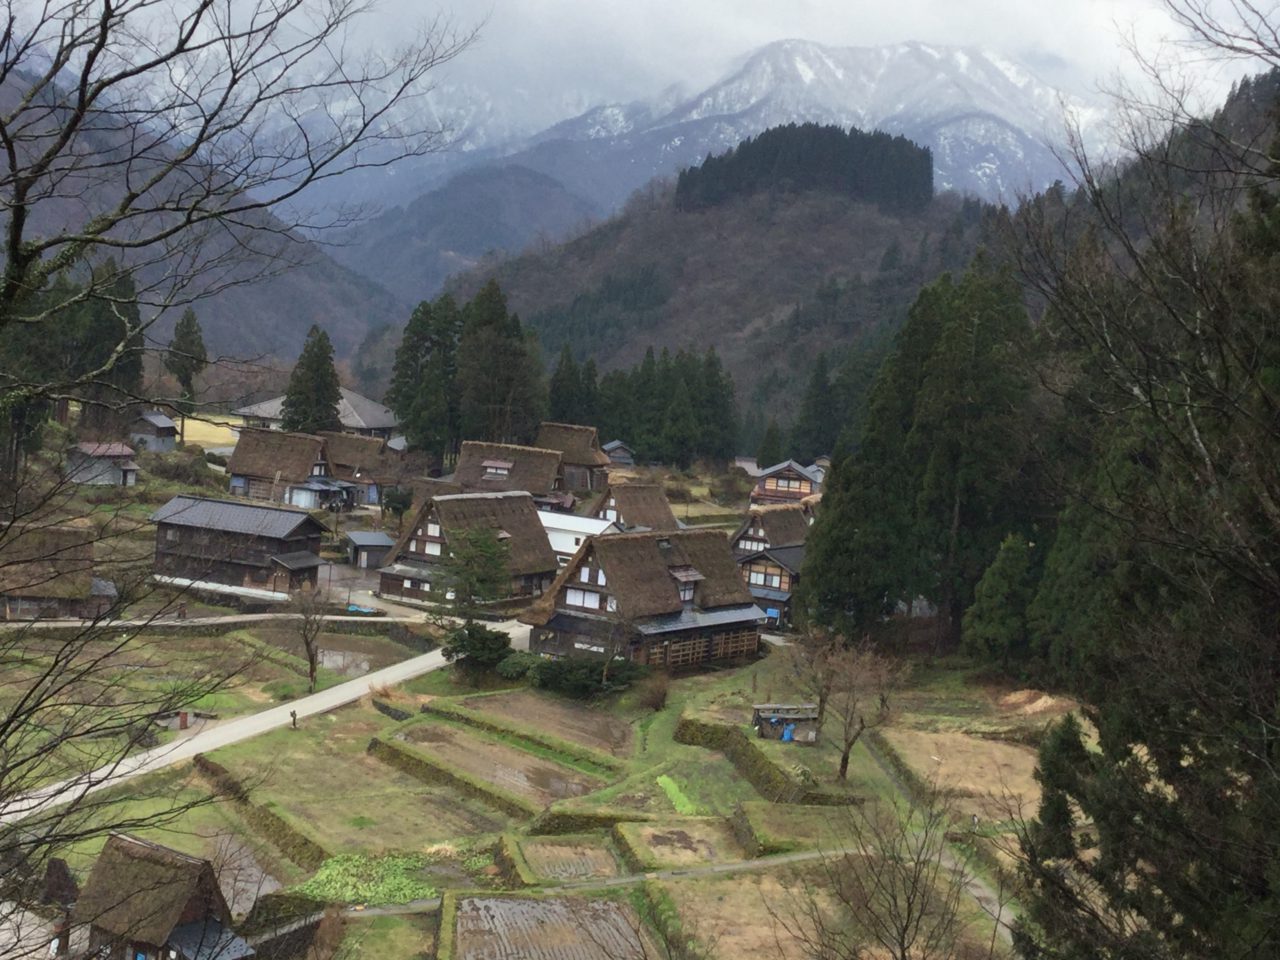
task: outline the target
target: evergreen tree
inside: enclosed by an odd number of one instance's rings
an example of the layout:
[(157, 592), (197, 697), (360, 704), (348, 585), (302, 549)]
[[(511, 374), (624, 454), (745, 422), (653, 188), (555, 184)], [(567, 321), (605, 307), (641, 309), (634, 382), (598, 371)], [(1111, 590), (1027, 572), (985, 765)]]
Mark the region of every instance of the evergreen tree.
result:
[(633, 447), (639, 456), (647, 460), (660, 459), (662, 416), (666, 409), (665, 399), (661, 392), (662, 386), (660, 379), (658, 363), (652, 345), (647, 350), (642, 362), (630, 375), (630, 401), (633, 406), (630, 421)]
[(600, 400), (597, 367), (594, 358), (589, 358), (580, 369), (580, 386), (578, 418), (577, 422), (587, 425), (600, 427)]
[(570, 347), (566, 344), (561, 351), (557, 365), (549, 382), (549, 416), (552, 421), (567, 423), (582, 423), (583, 391), (582, 376), (572, 354)]
[(462, 330), (458, 345), (457, 388), (460, 399), (460, 423), (462, 438), (498, 442), (526, 443), (533, 439), (545, 408), (546, 397), (536, 340), (524, 331), (517, 316), (508, 312), (506, 300), (495, 280), (490, 280), (464, 308)]
[(684, 380), (677, 380), (670, 394), (670, 400), (664, 419), (660, 448), (660, 456), (663, 462), (674, 464), (682, 469), (689, 467), (693, 460), (699, 437), (697, 420), (691, 405), (690, 394)]
[(784, 459), (781, 431), (775, 419), (770, 419), (759, 447), (756, 453), (756, 462), (761, 469), (775, 465)]
[(457, 346), (461, 323), (460, 313), (452, 296), (445, 294), (433, 302), (422, 301), (412, 313), (396, 354), (391, 383), (385, 400), (397, 415), (410, 449), (429, 452), (440, 463), (457, 453), (459, 445), (459, 413), (457, 393)]
[(302, 350), (290, 376), (283, 402), (281, 420), (282, 429), (295, 432), (313, 433), (324, 430), (341, 430), (338, 408), (341, 397), (339, 379), (334, 365), (333, 348), (327, 333), (314, 324), (308, 332)]
[(131, 273), (110, 260), (94, 271), (95, 292), (82, 307), (73, 312), (75, 333), (68, 345), (72, 348), (71, 369), (81, 376), (93, 376), (82, 392), (82, 425), (92, 433), (117, 434), (127, 423), (132, 399), (140, 395), (142, 383), (144, 342), (136, 287)]
[(724, 369), (714, 348), (709, 348), (702, 360), (700, 378), (702, 382), (699, 431), (701, 455), (719, 462), (727, 462), (735, 456), (738, 430), (735, 408), (734, 386), (732, 378)]
[(510, 590), (509, 553), (506, 543), (498, 538), (495, 531), (483, 528), (472, 528), (459, 531), (450, 538), (447, 555), (440, 564), (446, 591), (452, 595), (449, 601), (450, 612), (457, 618), (469, 623), (475, 618), (485, 603), (506, 596)]
[(974, 601), (963, 616), (963, 642), (967, 650), (978, 656), (999, 662), (1007, 667), (1011, 658), (1023, 658), (1028, 654), (1029, 640), (1027, 614), (1035, 584), (1032, 556), (1034, 546), (1022, 536), (1010, 533), (1001, 544), (995, 558), (976, 587)]
[(165, 366), (178, 380), (181, 392), (177, 406), (183, 415), (182, 428), (185, 433), (185, 416), (194, 411), (194, 379), (208, 366), (208, 357), (199, 322), (193, 309), (187, 308), (178, 321), (164, 360)]
[(810, 463), (821, 454), (830, 454), (834, 446), (837, 418), (833, 416), (830, 377), (827, 355), (822, 352), (814, 362), (807, 387), (801, 401), (800, 409), (792, 426), (790, 446), (792, 458), (802, 463)]

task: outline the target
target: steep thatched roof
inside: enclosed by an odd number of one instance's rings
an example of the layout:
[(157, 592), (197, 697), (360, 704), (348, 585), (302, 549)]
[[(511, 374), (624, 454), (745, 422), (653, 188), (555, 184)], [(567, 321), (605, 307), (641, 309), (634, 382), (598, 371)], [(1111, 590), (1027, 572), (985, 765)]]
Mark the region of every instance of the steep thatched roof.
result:
[(467, 530), (488, 530), (498, 535), (507, 548), (509, 573), (512, 577), (553, 572), (558, 569), (558, 561), (540, 519), (531, 495), (525, 492), (510, 492), (463, 494), (438, 496), (422, 505), (393, 547), (390, 556), (421, 561), (423, 555), (407, 553), (408, 542), (433, 514), (437, 519), (446, 542)]
[(387, 453), (398, 456), (386, 449), (386, 441), (381, 438), (346, 433), (321, 431), (318, 435), (323, 439), (326, 453), (334, 476), (339, 479), (355, 482), (355, 472), (360, 471), (362, 480), (376, 482)]
[(173, 931), (182, 921), (197, 918), (183, 915), (193, 906), (191, 912), (211, 915), (229, 925), (230, 915), (210, 863), (154, 843), (114, 833), (108, 838), (73, 909), (73, 919), (78, 923), (88, 923), (114, 935), (156, 946), (164, 945)]
[(536, 447), (560, 451), (564, 464), (589, 467), (607, 466), (612, 462), (600, 447), (597, 428), (589, 426), (552, 422), (542, 422), (539, 429), (536, 441)]
[(278, 470), (281, 483), (302, 483), (307, 480), (315, 463), (326, 460), (324, 439), (316, 435), (246, 428), (241, 430), (237, 444), (227, 465), (228, 474), (246, 476), (274, 481)]
[(15, 525), (0, 548), (0, 595), (52, 599), (85, 599), (91, 596), (93, 583), (94, 555), (94, 534), (91, 529), (69, 525), (19, 527)]
[(757, 525), (763, 530), (765, 539), (770, 548), (803, 543), (807, 537), (809, 526), (806, 509), (801, 503), (792, 504), (762, 505), (752, 506), (744, 522), (731, 537), (731, 543), (736, 544), (738, 540)]
[(742, 580), (725, 534), (714, 530), (685, 530), (681, 531), (616, 534), (590, 538), (524, 621), (543, 625), (555, 614), (554, 601), (563, 587), (574, 585), (580, 564), (593, 555), (605, 574), (608, 593), (617, 599), (618, 614), (629, 621), (679, 612), (685, 608), (679, 594), (678, 573), (696, 578), (692, 605), (699, 610), (752, 605), (753, 599)]
[[(536, 495), (546, 495), (556, 488), (561, 459), (560, 451), (516, 445), (465, 441), (462, 445), (453, 479), (468, 492), (487, 492), (524, 491)], [(486, 468), (486, 463), (501, 464), (507, 472), (505, 476), (496, 476)]]
[[(588, 508), (589, 515), (598, 516), (606, 509), (617, 510), (617, 520), (624, 529), (645, 528), (652, 530), (667, 531), (678, 530), (679, 526), (661, 485), (654, 483), (626, 482), (612, 482)], [(615, 501), (613, 508), (608, 506), (611, 499)]]

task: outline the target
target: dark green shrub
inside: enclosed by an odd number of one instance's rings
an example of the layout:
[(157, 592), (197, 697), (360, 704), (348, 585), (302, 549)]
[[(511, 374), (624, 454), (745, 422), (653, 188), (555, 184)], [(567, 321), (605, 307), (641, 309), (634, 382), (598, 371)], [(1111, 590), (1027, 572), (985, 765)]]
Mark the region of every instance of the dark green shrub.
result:
[(480, 623), (470, 622), (453, 630), (447, 637), (442, 651), (446, 659), (467, 670), (488, 671), (494, 669), (511, 654), (510, 638), (506, 633), (492, 629)]
[(566, 659), (541, 661), (532, 675), (535, 685), (576, 699), (588, 700), (626, 689), (648, 671), (642, 666), (620, 660), (612, 661), (605, 677), (602, 662), (594, 659)]
[(536, 654), (523, 651), (510, 652), (495, 668), (496, 673), (502, 678), (513, 681), (523, 679), (542, 662), (542, 658)]

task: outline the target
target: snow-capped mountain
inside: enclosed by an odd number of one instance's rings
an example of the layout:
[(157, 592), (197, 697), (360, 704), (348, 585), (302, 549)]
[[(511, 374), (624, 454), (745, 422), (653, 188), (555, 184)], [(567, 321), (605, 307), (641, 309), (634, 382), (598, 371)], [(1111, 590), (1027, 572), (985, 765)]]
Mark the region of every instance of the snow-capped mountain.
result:
[[(810, 121), (900, 133), (934, 149), (937, 189), (956, 189), (993, 199), (1031, 187), (1042, 187), (1062, 174), (1054, 149), (1065, 143), (1069, 117), (1087, 138), (1093, 135), (1102, 111), (1037, 79), (1029, 70), (991, 51), (910, 43), (881, 47), (832, 47), (804, 40), (784, 40), (756, 49), (713, 86), (664, 110), (657, 103), (601, 104), (534, 137), (527, 149), (515, 151), (519, 161), (554, 176), (568, 174), (567, 185), (585, 184), (591, 197), (606, 207), (614, 206), (651, 176), (664, 174), (728, 148), (774, 125)], [(615, 177), (597, 168), (605, 163), (615, 168)]]

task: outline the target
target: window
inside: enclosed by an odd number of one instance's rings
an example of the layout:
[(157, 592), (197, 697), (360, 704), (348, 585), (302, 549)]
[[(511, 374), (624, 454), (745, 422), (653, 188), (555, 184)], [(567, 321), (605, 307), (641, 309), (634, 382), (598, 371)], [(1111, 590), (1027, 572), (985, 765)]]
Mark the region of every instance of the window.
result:
[(485, 469), (485, 477), (505, 477), (509, 476), (509, 468), (496, 466), (487, 466)]
[(409, 551), (412, 553), (417, 552), (418, 548), (417, 541), (412, 538), (409, 543)]
[(606, 509), (601, 511), (600, 518), (610, 521), (616, 521), (618, 516), (616, 509)]
[(585, 583), (589, 583), (591, 579), (591, 573), (589, 565), (583, 564), (579, 569), (579, 581)]
[(744, 552), (757, 552), (767, 549), (767, 543), (763, 541), (744, 537), (738, 541), (738, 549)]
[(574, 546), (577, 547), (581, 545), (582, 541), (582, 537), (574, 537)]
[(418, 528), (416, 532), (419, 537), (423, 536), (423, 530), (422, 528)]
[(177, 529), (170, 527), (166, 528), (165, 535), (166, 541), (171, 543), (175, 542), (179, 539), (179, 535)]
[(692, 582), (679, 584), (679, 592), (681, 601), (688, 602), (693, 600), (695, 584)]
[(600, 595), (591, 591), (586, 591), (574, 588), (568, 588), (566, 595), (566, 605), (588, 609), (600, 609)]
[(597, 576), (596, 581), (597, 585), (603, 586), (606, 585), (606, 575), (604, 570), (601, 568), (597, 570)]
[(618, 609), (616, 597), (612, 596), (608, 596), (606, 600), (606, 608), (607, 612), (613, 613), (617, 612)]
[(439, 523), (429, 522), (426, 529), (427, 531), (427, 536), (437, 538), (441, 536)]
[(311, 470), (311, 476), (325, 476), (327, 473), (326, 465), (322, 462), (314, 464)]
[(427, 541), (424, 544), (424, 550), (429, 555), (436, 556), (440, 556), (442, 552), (442, 546), (439, 542)]
[(403, 581), (403, 589), (409, 590), (413, 588), (413, 581), (406, 577)]

